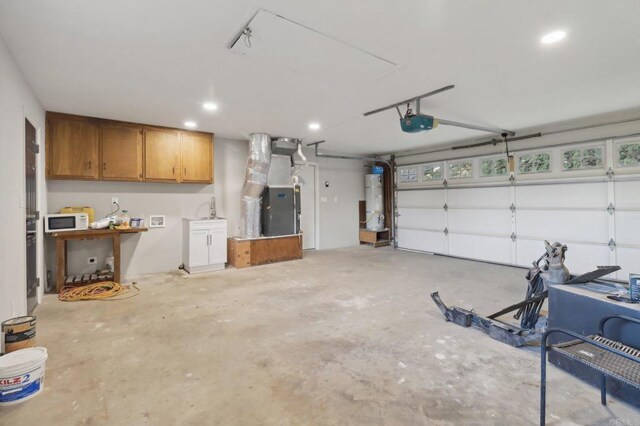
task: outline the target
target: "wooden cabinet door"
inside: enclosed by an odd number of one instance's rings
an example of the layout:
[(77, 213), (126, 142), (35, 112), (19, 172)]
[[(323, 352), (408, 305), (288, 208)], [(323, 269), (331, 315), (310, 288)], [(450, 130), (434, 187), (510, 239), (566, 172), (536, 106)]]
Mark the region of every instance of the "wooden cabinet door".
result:
[(213, 183), (213, 156), (212, 149), (213, 149), (211, 136), (197, 133), (181, 133), (181, 181), (186, 182)]
[(179, 132), (168, 130), (146, 129), (144, 132), (144, 170), (145, 179), (151, 181), (165, 181), (178, 182), (180, 175), (180, 141)]
[(105, 180), (116, 180), (141, 181), (143, 177), (142, 155), (143, 149), (142, 143), (143, 137), (141, 128), (124, 126), (110, 125), (105, 125), (101, 127), (101, 178)]
[(88, 120), (67, 117), (63, 118), (57, 117), (52, 117), (47, 120), (48, 127), (47, 131), (48, 169), (48, 177), (57, 178), (97, 179), (99, 174), (98, 154), (99, 140), (99, 125)]

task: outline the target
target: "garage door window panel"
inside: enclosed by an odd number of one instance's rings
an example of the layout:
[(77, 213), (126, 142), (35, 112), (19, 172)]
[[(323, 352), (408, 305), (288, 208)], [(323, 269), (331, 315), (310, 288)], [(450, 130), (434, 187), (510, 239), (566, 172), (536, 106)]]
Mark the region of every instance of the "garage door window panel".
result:
[(461, 161), (459, 162), (455, 162), (449, 163), (449, 179), (454, 179), (473, 178), (473, 161)]
[(640, 167), (640, 142), (636, 142), (634, 143), (622, 143), (617, 146), (617, 154), (618, 158), (617, 165), (620, 167)]
[(399, 170), (399, 179), (400, 183), (413, 183), (418, 182), (418, 180), (417, 167), (411, 167), (409, 168), (403, 168)]
[(508, 174), (508, 163), (506, 159), (502, 158), (492, 158), (481, 160), (480, 171), (480, 177), (489, 177), (504, 176)]
[(564, 171), (585, 170), (603, 168), (603, 147), (589, 147), (585, 148), (575, 148), (563, 150), (562, 153), (563, 162), (562, 166)]
[(444, 176), (444, 170), (443, 163), (436, 163), (432, 164), (427, 164), (422, 167), (422, 181), (427, 182), (437, 180), (443, 180)]
[(551, 172), (551, 156), (550, 152), (539, 152), (535, 153), (531, 153), (523, 154), (518, 157), (518, 173), (521, 174), (547, 173)]

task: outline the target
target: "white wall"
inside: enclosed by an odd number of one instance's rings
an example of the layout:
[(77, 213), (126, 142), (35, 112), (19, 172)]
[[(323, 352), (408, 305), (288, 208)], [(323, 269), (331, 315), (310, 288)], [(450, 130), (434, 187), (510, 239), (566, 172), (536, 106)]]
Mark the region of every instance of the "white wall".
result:
[[(364, 167), (365, 162), (358, 160), (332, 159), (326, 158), (317, 158), (310, 149), (305, 151), (308, 161), (319, 163), (319, 172), (320, 176), (319, 189), (320, 209), (319, 214), (320, 218), (319, 249), (328, 249), (359, 245), (359, 217), (358, 202), (365, 198), (364, 177), (368, 169)], [(327, 181), (329, 186), (324, 186)]]
[[(26, 314), (26, 276), (25, 259), (26, 255), (24, 194), (25, 170), (24, 156), (25, 144), (25, 116), (36, 127), (39, 145), (43, 146), (42, 142), (44, 133), (44, 111), (20, 71), (3, 39), (0, 36), (0, 156), (3, 160), (3, 164), (0, 168), (0, 198), (2, 202), (0, 212), (0, 283), (0, 321), (16, 316)], [(40, 191), (39, 209), (45, 208), (44, 203), (43, 155), (41, 153), (38, 173), (41, 192)], [(38, 253), (39, 274), (42, 279), (44, 267), (42, 249)], [(41, 234), (38, 243), (42, 247)]]
[[(75, 181), (49, 180), (48, 185), (49, 212), (56, 212), (64, 206), (89, 206), (95, 209), (96, 218), (105, 217), (110, 211), (112, 197), (117, 197), (122, 209), (127, 209), (131, 217), (144, 217), (147, 225), (151, 214), (166, 215), (166, 228), (151, 228), (147, 233), (121, 236), (122, 272), (126, 278), (148, 273), (175, 270), (182, 262), (182, 218), (208, 216), (210, 196), (215, 195), (218, 216), (227, 218), (229, 236), (238, 235), (240, 203), (248, 145), (245, 141), (224, 139), (216, 137), (214, 152), (214, 185), (131, 182)], [(68, 242), (68, 270), (74, 274), (90, 272), (96, 267), (87, 263), (87, 257), (98, 256), (98, 264), (103, 266), (111, 248), (108, 240)], [(53, 241), (48, 242), (48, 259), (55, 259), (55, 250)], [(52, 270), (55, 262), (49, 262)]]
[[(95, 210), (97, 219), (109, 213), (112, 197), (118, 197), (121, 207), (128, 210), (131, 217), (144, 217), (147, 222), (150, 214), (166, 215), (166, 227), (153, 229), (141, 234), (122, 236), (122, 272), (126, 280), (141, 274), (174, 270), (182, 263), (182, 217), (207, 216), (210, 196), (215, 193), (218, 215), (228, 219), (228, 231), (230, 236), (238, 235), (240, 222), (240, 199), (244, 179), (248, 144), (244, 141), (215, 138), (215, 181), (214, 185), (70, 181), (48, 180), (48, 198), (49, 212), (56, 212), (64, 206), (92, 206)], [(308, 160), (319, 163), (320, 177), (320, 197), (326, 197), (327, 202), (320, 202), (320, 230), (319, 249), (327, 249), (358, 245), (358, 201), (364, 198), (364, 179), (365, 169), (361, 161), (315, 158), (309, 151)], [(103, 265), (111, 250), (108, 240), (70, 242), (68, 249), (68, 271), (75, 274), (91, 272), (96, 267), (87, 263), (87, 257), (98, 256), (98, 265)], [(48, 241), (48, 259), (54, 259), (55, 253), (53, 242)], [(49, 266), (55, 276), (55, 262), (50, 261)], [(325, 181), (329, 182), (329, 188), (324, 187)]]

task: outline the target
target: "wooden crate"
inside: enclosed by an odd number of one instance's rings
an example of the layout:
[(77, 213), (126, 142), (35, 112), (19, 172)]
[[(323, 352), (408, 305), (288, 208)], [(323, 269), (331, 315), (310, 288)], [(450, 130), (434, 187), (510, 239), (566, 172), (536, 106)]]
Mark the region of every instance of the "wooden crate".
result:
[(375, 247), (378, 247), (390, 245), (390, 229), (384, 229), (379, 231), (375, 231), (364, 229), (360, 229), (360, 244), (369, 244)]
[(255, 239), (241, 239), (236, 237), (228, 239), (228, 243), (229, 264), (238, 268), (294, 260), (302, 258), (302, 235), (287, 235), (289, 236), (267, 237), (263, 237)]

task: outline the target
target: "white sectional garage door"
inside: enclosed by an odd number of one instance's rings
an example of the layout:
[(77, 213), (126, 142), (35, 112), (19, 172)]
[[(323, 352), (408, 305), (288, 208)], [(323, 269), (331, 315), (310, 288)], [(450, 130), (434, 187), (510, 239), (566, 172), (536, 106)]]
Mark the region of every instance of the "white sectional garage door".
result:
[(443, 208), (445, 201), (445, 189), (430, 191), (429, 195), (422, 191), (409, 191), (398, 193), (398, 212), (397, 231), (398, 239), (403, 241), (407, 248), (420, 251), (442, 253), (448, 252), (446, 237), (443, 231), (447, 226), (447, 215)]
[[(490, 170), (498, 157), (485, 157), (447, 162), (417, 164), (398, 166), (397, 181), (397, 244), (400, 248), (528, 267), (544, 251), (543, 240), (560, 241), (568, 246), (567, 265), (573, 273), (587, 272), (600, 265), (619, 264), (623, 269), (610, 277), (625, 280), (631, 272), (640, 272), (640, 141), (609, 141), (584, 146), (564, 147), (519, 153), (515, 157), (516, 174), (511, 181), (503, 168), (498, 168), (498, 176)], [(637, 165), (627, 158), (625, 165), (621, 164), (619, 149), (621, 144), (637, 144)], [(466, 162), (466, 176), (461, 177), (459, 165)], [(532, 173), (530, 168), (532, 159), (541, 159)], [(433, 177), (434, 168), (442, 171)]]

